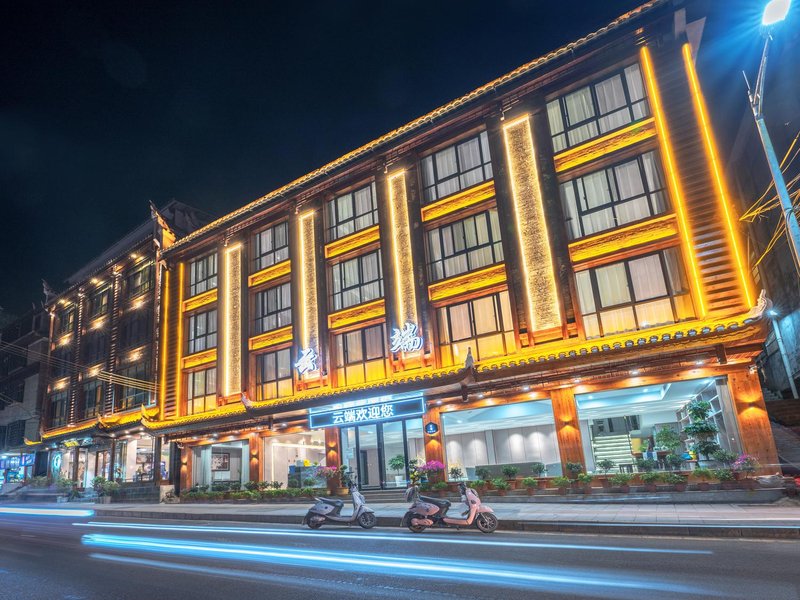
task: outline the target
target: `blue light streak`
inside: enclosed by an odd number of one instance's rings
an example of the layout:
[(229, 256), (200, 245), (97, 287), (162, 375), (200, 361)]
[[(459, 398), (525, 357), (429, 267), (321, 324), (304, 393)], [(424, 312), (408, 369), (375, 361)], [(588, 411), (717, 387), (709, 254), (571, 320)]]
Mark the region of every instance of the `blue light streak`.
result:
[(484, 585), (540, 586), (567, 586), (571, 588), (593, 589), (593, 593), (614, 589), (615, 594), (630, 590), (640, 593), (645, 590), (687, 594), (693, 598), (699, 595), (714, 595), (712, 591), (669, 581), (660, 582), (651, 577), (630, 577), (617, 571), (607, 574), (587, 573), (585, 569), (571, 570), (539, 567), (529, 564), (520, 567), (484, 561), (393, 557), (376, 554), (351, 553), (344, 551), (329, 552), (266, 546), (215, 543), (202, 540), (186, 540), (131, 537), (103, 534), (90, 534), (82, 536), (82, 543), (87, 546), (126, 551), (149, 552), (210, 560), (219, 559), (330, 569), (377, 573), (385, 576), (448, 579), (456, 579), (460, 582), (470, 581)]
[(493, 547), (554, 549), (638, 553), (673, 554), (708, 555), (714, 554), (712, 550), (667, 549), (600, 545), (533, 542), (525, 542), (482, 540), (447, 537), (440, 537), (435, 534), (424, 537), (402, 534), (394, 535), (369, 533), (319, 532), (310, 532), (275, 529), (235, 527), (128, 523), (90, 522), (88, 523), (74, 523), (75, 526), (108, 529), (171, 531), (198, 533), (216, 533), (286, 537), (311, 537), (317, 539), (349, 539), (422, 543), (467, 545)]
[(37, 516), (52, 516), (77, 518), (82, 517), (90, 517), (94, 516), (94, 511), (86, 509), (59, 509), (37, 508), (5, 507), (0, 507), (0, 515)]

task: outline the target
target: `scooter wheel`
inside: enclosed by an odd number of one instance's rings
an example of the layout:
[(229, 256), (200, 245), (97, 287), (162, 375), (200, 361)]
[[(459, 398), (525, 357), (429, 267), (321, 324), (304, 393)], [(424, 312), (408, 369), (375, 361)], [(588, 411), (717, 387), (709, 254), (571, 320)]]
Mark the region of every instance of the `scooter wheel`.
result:
[(307, 518), (306, 523), (310, 529), (320, 529), (324, 522), (324, 520), (315, 520), (312, 518)]
[(361, 527), (365, 529), (369, 529), (375, 526), (377, 522), (377, 519), (374, 513), (369, 512), (365, 512), (358, 517), (358, 523)]
[(479, 513), (475, 522), (477, 528), (484, 533), (492, 533), (497, 529), (499, 522), (496, 516), (492, 513)]

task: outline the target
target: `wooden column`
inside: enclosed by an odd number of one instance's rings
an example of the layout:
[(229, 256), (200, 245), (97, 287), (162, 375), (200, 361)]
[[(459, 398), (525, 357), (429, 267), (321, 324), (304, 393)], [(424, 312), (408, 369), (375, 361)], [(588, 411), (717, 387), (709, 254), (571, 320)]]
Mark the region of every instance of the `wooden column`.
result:
[(192, 484), (191, 478), (192, 462), (192, 449), (185, 445), (181, 448), (180, 473), (180, 490), (188, 490)]
[(437, 433), (431, 435), (423, 433), (425, 441), (425, 455), (426, 461), (431, 461), (435, 460), (444, 464), (447, 469), (445, 462), (444, 449), (442, 434), (440, 409), (435, 406), (428, 408), (427, 412), (423, 419), (423, 426), (427, 426), (427, 424), (432, 423), (436, 425), (438, 429)]
[(324, 429), (325, 435), (326, 459), (326, 466), (341, 467), (340, 437), (340, 429), (337, 427), (329, 427)]
[(249, 481), (261, 481), (261, 462), (263, 445), (261, 437), (255, 434), (250, 434), (248, 441), (249, 463)]
[(732, 398), (739, 429), (742, 452), (756, 457), (762, 466), (761, 473), (774, 473), (780, 470), (779, 462), (770, 424), (762, 393), (758, 375), (749, 371), (732, 372), (728, 376), (729, 390)]
[(566, 474), (566, 463), (573, 462), (585, 464), (574, 392), (572, 387), (550, 390), (560, 456), (565, 476)]

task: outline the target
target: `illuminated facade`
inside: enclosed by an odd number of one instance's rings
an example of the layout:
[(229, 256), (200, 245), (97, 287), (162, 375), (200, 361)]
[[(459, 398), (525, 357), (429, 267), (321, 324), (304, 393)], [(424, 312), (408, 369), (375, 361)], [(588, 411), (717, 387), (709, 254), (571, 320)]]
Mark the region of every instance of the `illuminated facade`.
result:
[(404, 486), (408, 473), (393, 458), (441, 461), (472, 476), (483, 466), (498, 475), (503, 464), (545, 463), (548, 475), (562, 475), (566, 462), (579, 462), (592, 472), (604, 458), (632, 468), (664, 426), (680, 432), (691, 399), (708, 399), (723, 448), (755, 454), (764, 465), (777, 462), (753, 360), (764, 337), (757, 298), (742, 253), (730, 196), (720, 173), (714, 140), (688, 42), (670, 3), (653, 1), (621, 17), (605, 29), (525, 65), (182, 238), (165, 251), (164, 315), (157, 413), (144, 417), (143, 427), (172, 444), (180, 463), (174, 481), (181, 487), (265, 480), (296, 486), (312, 485), (314, 464), (348, 465), (365, 488)]

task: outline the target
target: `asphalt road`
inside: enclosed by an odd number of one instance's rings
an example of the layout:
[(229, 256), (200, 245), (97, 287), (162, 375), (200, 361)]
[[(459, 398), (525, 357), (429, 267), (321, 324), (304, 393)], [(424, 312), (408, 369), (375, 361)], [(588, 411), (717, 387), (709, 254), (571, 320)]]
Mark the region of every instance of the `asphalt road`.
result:
[(800, 545), (795, 541), (753, 541), (514, 533), (481, 534), (475, 530), (413, 533), (392, 529), (325, 528), (315, 532), (295, 526), (101, 519), (90, 516), (13, 515), (0, 506), (0, 600), (226, 599), (240, 597), (280, 599), (393, 598), (546, 599), (550, 598), (669, 599), (697, 598), (800, 599)]

